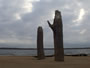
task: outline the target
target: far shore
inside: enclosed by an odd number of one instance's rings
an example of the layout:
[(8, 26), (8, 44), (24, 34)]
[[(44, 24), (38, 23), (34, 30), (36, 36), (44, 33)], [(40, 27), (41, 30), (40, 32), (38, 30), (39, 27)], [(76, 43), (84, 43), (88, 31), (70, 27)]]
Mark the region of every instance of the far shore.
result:
[[(5, 47), (1, 47), (0, 49), (4, 49), (11, 50), (37, 50), (37, 48), (13, 48)], [(81, 48), (63, 48), (66, 50), (71, 50), (74, 49), (72, 50), (77, 49), (90, 49), (90, 47), (83, 47)], [(44, 50), (54, 50), (54, 48), (44, 48)]]

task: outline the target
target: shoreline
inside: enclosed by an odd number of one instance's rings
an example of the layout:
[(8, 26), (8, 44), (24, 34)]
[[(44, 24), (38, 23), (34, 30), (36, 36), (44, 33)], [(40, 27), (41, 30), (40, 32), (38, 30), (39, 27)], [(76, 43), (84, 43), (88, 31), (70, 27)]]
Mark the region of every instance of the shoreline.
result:
[[(64, 54), (64, 56), (90, 56), (90, 54), (81, 53), (79, 54)], [(37, 55), (32, 55), (34, 56), (30, 55), (20, 55), (23, 56), (28, 56), (33, 57), (37, 57)], [(45, 55), (45, 57), (54, 57), (53, 53), (52, 55)], [(1, 56), (19, 56), (17, 55), (0, 55)]]

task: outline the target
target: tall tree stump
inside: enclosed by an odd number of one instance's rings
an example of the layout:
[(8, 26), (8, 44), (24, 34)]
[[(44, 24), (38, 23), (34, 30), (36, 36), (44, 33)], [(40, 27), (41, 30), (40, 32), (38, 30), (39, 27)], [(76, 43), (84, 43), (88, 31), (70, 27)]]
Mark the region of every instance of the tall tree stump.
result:
[(42, 27), (39, 26), (37, 32), (37, 51), (38, 59), (40, 60), (45, 58), (44, 54), (43, 41), (43, 31)]
[(49, 24), (51, 23), (48, 21), (47, 21), (49, 25), (50, 28), (52, 29), (54, 38), (54, 42), (55, 56), (55, 61), (64, 61), (64, 55), (63, 42), (63, 28), (62, 21), (61, 12), (57, 10), (55, 12), (55, 16), (53, 24)]

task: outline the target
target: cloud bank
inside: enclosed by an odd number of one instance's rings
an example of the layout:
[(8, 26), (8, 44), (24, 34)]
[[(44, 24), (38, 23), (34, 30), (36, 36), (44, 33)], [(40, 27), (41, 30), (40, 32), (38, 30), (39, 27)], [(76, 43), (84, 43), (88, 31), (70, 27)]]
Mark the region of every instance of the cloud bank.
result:
[(37, 28), (38, 26), (42, 26), (44, 30), (44, 46), (47, 47), (53, 47), (53, 35), (51, 29), (48, 27), (47, 20), (50, 20), (51, 23), (53, 23), (54, 13), (54, 11), (58, 9), (59, 10), (62, 12), (63, 25), (64, 43), (64, 47), (89, 47), (90, 42), (90, 35), (89, 37), (90, 31), (90, 25), (89, 21), (90, 13), (90, 8), (89, 10), (90, 5), (89, 4), (90, 0), (84, 1), (86, 0), (62, 0), (64, 1), (58, 0), (13, 0), (15, 1), (9, 0), (0, 0), (0, 47), (36, 47), (37, 33)]

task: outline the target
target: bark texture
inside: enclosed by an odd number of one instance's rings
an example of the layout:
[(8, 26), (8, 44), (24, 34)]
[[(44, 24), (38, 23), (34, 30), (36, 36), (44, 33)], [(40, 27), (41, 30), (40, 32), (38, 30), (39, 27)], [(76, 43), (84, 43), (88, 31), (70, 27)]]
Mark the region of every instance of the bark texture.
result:
[(43, 41), (43, 31), (42, 27), (39, 26), (37, 32), (37, 51), (38, 59), (40, 60), (45, 58), (44, 54)]
[(55, 17), (53, 23), (54, 24), (50, 24), (50, 23), (51, 22), (47, 21), (49, 25), (50, 28), (52, 29), (54, 38), (54, 42), (55, 56), (55, 61), (64, 61), (64, 55), (63, 42), (63, 28), (62, 21), (61, 12), (57, 10), (55, 12)]

